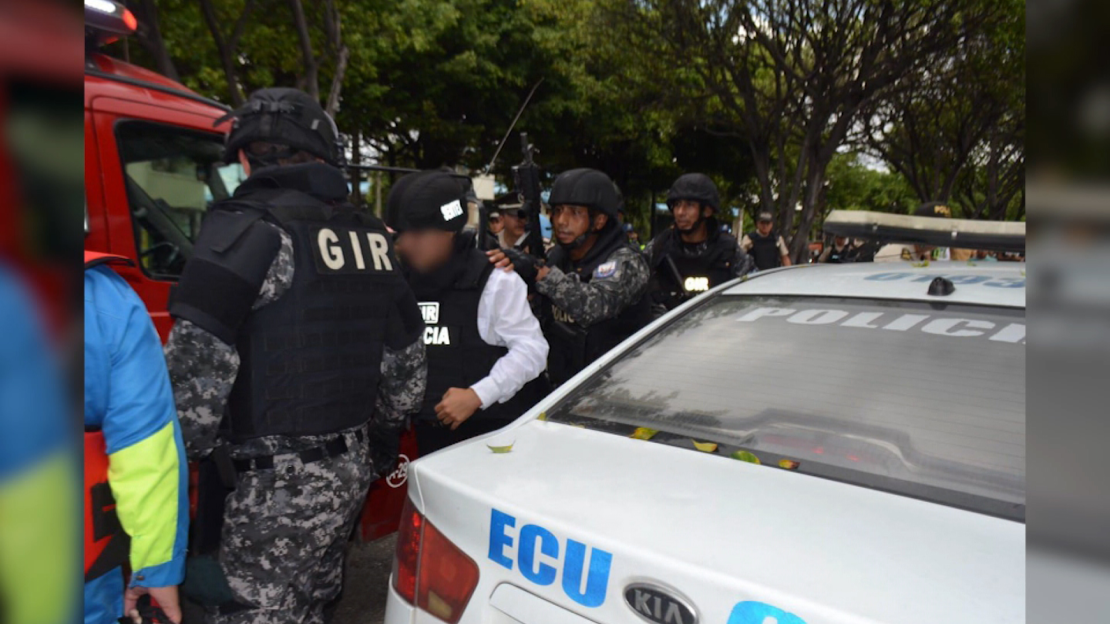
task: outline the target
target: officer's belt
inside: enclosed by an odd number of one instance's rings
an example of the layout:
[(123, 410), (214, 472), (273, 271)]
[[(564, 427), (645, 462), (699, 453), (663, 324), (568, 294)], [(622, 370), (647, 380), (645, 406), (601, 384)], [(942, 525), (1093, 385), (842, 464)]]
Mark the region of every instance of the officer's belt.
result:
[[(232, 464), (238, 473), (243, 473), (255, 470), (262, 470), (273, 469), (275, 464), (275, 457), (282, 455), (297, 455), (303, 464), (308, 464), (331, 458), (337, 457), (349, 451), (344, 434), (323, 445), (304, 450), (297, 453), (281, 454), (243, 459), (233, 460)], [(365, 440), (365, 434), (361, 428), (354, 432), (357, 441), (361, 443)]]

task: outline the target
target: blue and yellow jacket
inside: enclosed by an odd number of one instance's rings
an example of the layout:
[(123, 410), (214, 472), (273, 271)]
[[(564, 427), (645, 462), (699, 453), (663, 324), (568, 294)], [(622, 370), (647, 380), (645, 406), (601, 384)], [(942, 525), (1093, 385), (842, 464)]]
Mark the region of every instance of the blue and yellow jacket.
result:
[(24, 288), (15, 272), (0, 264), (0, 325), (5, 331), (0, 343), (0, 622), (7, 624), (71, 623), (80, 607), (74, 571), (80, 551), (78, 526), (81, 518), (70, 409), (60, 368), (52, 356), (52, 347), (36, 316), (37, 311), (28, 290)]
[[(130, 537), (131, 586), (156, 587), (181, 584), (184, 574), (188, 519), (187, 470), (183, 443), (160, 341), (140, 297), (112, 269), (102, 265), (87, 269), (84, 278), (85, 309), (84, 348), (84, 427), (102, 431), (109, 460), (108, 480), (121, 526)], [(115, 596), (89, 596), (91, 582), (86, 586), (86, 622), (90, 599), (115, 601)], [(116, 587), (106, 587), (103, 592), (115, 593)]]

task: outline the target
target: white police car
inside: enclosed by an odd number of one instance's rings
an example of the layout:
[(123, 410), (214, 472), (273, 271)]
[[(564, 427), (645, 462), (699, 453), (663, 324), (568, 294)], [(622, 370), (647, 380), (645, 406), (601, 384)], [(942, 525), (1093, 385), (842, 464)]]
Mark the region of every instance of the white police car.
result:
[(588, 368), (511, 426), (421, 459), (410, 466), (409, 489), (388, 596), (387, 623), (577, 624), (581, 623), (754, 624), (1025, 622), (1025, 288), (1024, 263), (934, 263), (925, 267), (907, 263), (810, 266), (774, 271), (719, 287), (661, 319)]

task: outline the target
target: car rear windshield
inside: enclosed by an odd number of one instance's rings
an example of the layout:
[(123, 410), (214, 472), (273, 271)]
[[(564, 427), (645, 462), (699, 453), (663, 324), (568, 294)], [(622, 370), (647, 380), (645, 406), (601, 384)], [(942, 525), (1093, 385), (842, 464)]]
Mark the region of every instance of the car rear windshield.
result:
[(546, 415), (548, 419), (685, 447), (709, 452), (1019, 520), (1025, 520), (1025, 328), (1024, 309), (860, 299), (768, 296), (719, 296), (670, 323), (577, 388)]

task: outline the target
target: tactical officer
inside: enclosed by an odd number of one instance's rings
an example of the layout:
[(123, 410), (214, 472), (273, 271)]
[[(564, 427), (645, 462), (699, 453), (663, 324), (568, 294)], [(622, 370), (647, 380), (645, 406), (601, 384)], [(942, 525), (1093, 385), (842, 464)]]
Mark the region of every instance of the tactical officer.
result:
[(817, 261), (820, 263), (847, 263), (855, 261), (855, 250), (851, 244), (851, 240), (845, 236), (834, 236), (832, 243), (824, 248)]
[(470, 183), (467, 178), (435, 170), (407, 175), (390, 192), (387, 207), (387, 222), (397, 234), (396, 245), (408, 280), (418, 300), (426, 326), (423, 333), (428, 359), (428, 380), (423, 405), (416, 418), (415, 428), (421, 456), (462, 440), (503, 427), (538, 402), (548, 392), (544, 376), (549, 347), (529, 306), (525, 282), (513, 271), (496, 270), (474, 243), (472, 232), (460, 232), (466, 219), (458, 206)]
[(741, 248), (752, 256), (756, 269), (765, 270), (782, 266), (791, 266), (792, 262), (789, 257), (789, 250), (784, 241), (783, 237), (773, 229), (773, 215), (769, 212), (759, 212), (756, 219), (756, 231), (745, 235), (741, 242)]
[(672, 309), (687, 299), (733, 278), (749, 272), (752, 268), (751, 260), (739, 246), (735, 237), (721, 228), (716, 217), (720, 204), (719, 194), (715, 184), (708, 176), (698, 173), (680, 175), (667, 194), (667, 204), (674, 217), (674, 225), (653, 239), (645, 249), (646, 258), (651, 269), (651, 290), (653, 302), (661, 312)]
[[(882, 246), (874, 256), (874, 262), (895, 262), (899, 261), (922, 262), (932, 260), (936, 246), (913, 244), (890, 243)], [(950, 218), (951, 214), (949, 207), (941, 202), (925, 202), (912, 213), (913, 216), (940, 218)]]
[[(249, 177), (229, 199), (216, 204), (208, 215), (169, 309), (177, 321), (164, 347), (189, 458), (211, 460), (228, 489), (219, 538), (217, 580), (205, 577), (203, 600), (211, 622), (323, 622), (323, 607), (340, 593), (344, 547), (374, 475), (388, 470), (400, 426), (423, 398), (426, 371), (421, 316), (393, 251), (391, 238), (381, 221), (347, 203), (347, 184), (339, 168), (340, 148), (335, 124), (314, 99), (297, 89), (273, 88), (254, 92), (245, 106), (227, 116), (236, 120), (227, 140), (227, 162), (239, 159)], [(369, 438), (394, 441), (376, 454)]]
[[(650, 272), (641, 252), (629, 242), (617, 219), (621, 203), (620, 191), (607, 175), (597, 170), (583, 168), (564, 172), (555, 180), (549, 198), (556, 245), (549, 251), (544, 267), (529, 266), (528, 257), (512, 255), (513, 264), (526, 281), (534, 281), (535, 289), (542, 297), (543, 326), (550, 348), (548, 371), (553, 384), (560, 384), (651, 321), (650, 298), (646, 295)], [(504, 253), (492, 253), (489, 260), (500, 265), (508, 261)]]

